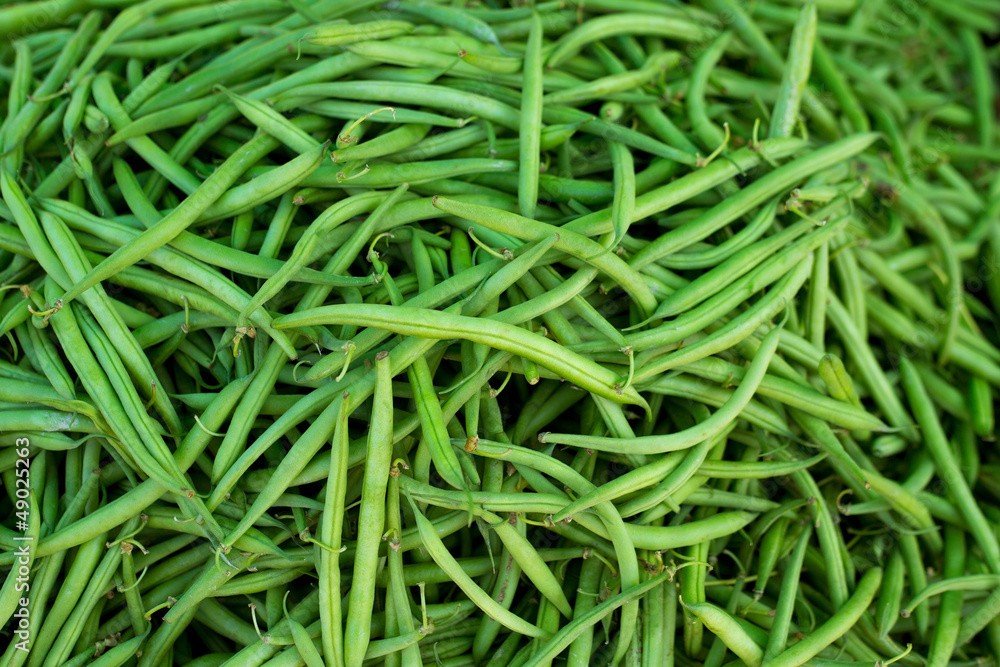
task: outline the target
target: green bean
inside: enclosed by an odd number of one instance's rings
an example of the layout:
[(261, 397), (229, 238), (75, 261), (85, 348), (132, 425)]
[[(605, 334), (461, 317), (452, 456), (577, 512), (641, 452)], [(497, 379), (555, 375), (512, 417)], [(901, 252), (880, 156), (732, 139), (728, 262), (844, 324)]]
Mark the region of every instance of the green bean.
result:
[(814, 4), (807, 4), (801, 11), (791, 34), (788, 59), (786, 63), (777, 102), (772, 113), (768, 137), (790, 136), (798, 118), (799, 108), (810, 74), (813, 57), (813, 46), (816, 37), (817, 21), (817, 11)]
[(548, 637), (547, 633), (541, 629), (516, 616), (496, 603), (489, 594), (484, 591), (463, 571), (436, 534), (431, 523), (410, 500), (415, 520), (424, 546), (437, 564), (450, 575), (452, 579), (475, 604), (512, 631), (533, 637)]
[[(703, 646), (705, 625), (700, 616), (684, 606), (683, 599), (685, 594), (689, 600), (695, 603), (704, 603), (706, 597), (704, 584), (707, 568), (703, 564), (707, 560), (710, 543), (706, 542), (700, 542), (689, 547), (683, 554), (692, 565), (684, 569), (680, 576), (679, 599), (682, 603), (684, 623), (683, 638), (686, 652), (691, 655), (701, 654)], [(713, 511), (707, 508), (698, 508), (694, 513), (696, 519), (702, 519)]]
[[(706, 4), (708, 8), (717, 13), (725, 12), (731, 18), (734, 31), (761, 60), (767, 70), (774, 76), (782, 76), (783, 64), (774, 46), (760, 28), (752, 21), (743, 8), (728, 0), (710, 0)], [(807, 112), (813, 122), (829, 136), (837, 136), (836, 124), (830, 113), (811, 89), (807, 88), (802, 97)]]
[[(598, 526), (604, 529), (605, 534), (615, 535), (614, 546), (618, 556), (623, 584), (638, 584), (638, 571), (635, 565), (633, 540), (617, 511), (608, 503), (603, 503), (596, 507), (601, 520), (587, 527), (592, 530)], [(593, 485), (570, 468), (558, 465), (546, 458), (538, 461), (538, 453), (513, 446), (498, 446), (481, 439), (476, 443), (473, 451), (485, 455), (506, 458), (511, 454), (514, 461), (523, 460), (532, 461), (533, 464), (559, 476), (564, 483), (570, 484), (580, 493), (593, 490)], [(616, 653), (619, 659), (625, 654), (632, 639), (638, 614), (638, 606), (630, 603), (623, 612), (621, 627), (622, 636), (629, 639), (619, 643)]]
[[(572, 609), (558, 581), (523, 535), (508, 521), (502, 519), (498, 522), (490, 525), (497, 533), (505, 547), (518, 562), (521, 571), (554, 606), (557, 610), (568, 617), (572, 616)], [(517, 515), (512, 515), (515, 521)]]
[[(665, 480), (666, 476), (677, 470), (685, 456), (677, 452), (663, 457), (659, 460), (637, 468), (583, 496), (564, 508), (555, 516), (553, 520), (561, 520), (590, 506), (594, 503), (613, 499), (630, 491), (647, 486), (659, 480)], [(715, 439), (708, 441), (708, 449), (713, 448), (717, 444)]]
[(977, 377), (970, 378), (968, 404), (972, 427), (978, 436), (984, 438), (992, 438), (995, 422), (992, 395), (989, 385), (985, 380)]
[(520, 635), (511, 632), (492, 655), (487, 663), (488, 667), (505, 667), (510, 664), (516, 653), (521, 639)]
[(289, 190), (305, 180), (322, 163), (324, 146), (316, 147), (283, 165), (268, 171), (239, 186), (234, 187), (227, 191), (201, 213), (197, 219), (201, 222), (209, 222), (245, 212)]
[(704, 623), (706, 627), (721, 639), (729, 649), (748, 665), (756, 667), (762, 663), (763, 650), (753, 640), (740, 625), (734, 617), (721, 608), (706, 602), (686, 603), (681, 600), (683, 608), (698, 617)]
[[(106, 533), (95, 537), (81, 546), (66, 575), (65, 583), (60, 587), (59, 593), (36, 636), (43, 646), (50, 645), (82, 596), (86, 587), (98, 566), (105, 551)], [(43, 650), (41, 655), (31, 657), (39, 664), (45, 656)]]
[(167, 129), (171, 127), (180, 126), (197, 118), (218, 106), (219, 100), (218, 94), (191, 101), (137, 118), (115, 132), (105, 143), (109, 146), (114, 146), (135, 138), (145, 136), (153, 132)]
[(447, 483), (458, 490), (466, 487), (460, 461), (450, 443), (441, 407), (434, 391), (431, 371), (425, 359), (419, 358), (407, 371), (409, 380), (415, 389), (418, 413), (422, 430), (422, 443), (427, 445), (436, 470)]
[(13, 409), (3, 411), (4, 430), (16, 430), (49, 432), (66, 431), (85, 433), (100, 433), (101, 429), (90, 419), (81, 415), (52, 410), (22, 410)]
[(474, 173), (512, 171), (516, 165), (512, 160), (441, 160), (403, 164), (379, 163), (367, 166), (368, 171), (358, 175), (350, 175), (331, 166), (324, 165), (301, 181), (302, 185), (308, 187), (355, 187), (359, 186), (378, 187), (394, 187), (404, 183), (417, 184)]
[(912, 423), (885, 379), (884, 374), (878, 366), (877, 362), (866, 347), (862, 345), (860, 335), (844, 308), (837, 299), (833, 298), (827, 302), (832, 323), (844, 339), (846, 344), (861, 372), (874, 398), (888, 418), (889, 423), (898, 428), (906, 428)]
[(308, 153), (319, 146), (318, 142), (302, 130), (288, 121), (276, 111), (263, 102), (242, 96), (222, 87), (221, 90), (244, 116), (258, 127), (283, 143), (297, 153)]
[[(352, 52), (377, 62), (408, 67), (410, 71), (384, 70), (372, 77), (405, 81), (410, 80), (430, 83), (446, 73), (466, 79), (476, 79), (480, 77), (483, 70), (467, 60), (469, 49), (483, 48), (481, 44), (476, 42), (466, 43), (467, 49), (460, 49), (453, 40), (451, 49), (441, 50), (433, 47), (442, 45), (436, 44), (429, 48), (412, 44), (413, 38), (383, 42), (368, 41), (355, 43), (347, 47)], [(515, 72), (493, 74), (492, 76), (502, 82), (514, 85), (521, 83), (517, 77), (512, 75), (521, 69), (521, 60), (514, 58), (503, 58), (504, 61), (512, 61), (517, 65), (516, 69), (504, 64), (499, 65), (499, 69), (515, 69)], [(550, 82), (562, 84), (578, 81), (575, 77), (570, 77), (562, 73), (551, 73), (545, 76)]]
[(357, 212), (366, 210), (376, 203), (375, 211), (371, 212), (369, 226), (374, 226), (406, 191), (406, 186), (400, 186), (390, 196), (383, 198), (379, 195), (361, 195), (338, 202), (326, 210), (300, 239), (294, 248), (291, 256), (274, 275), (270, 277), (252, 298), (244, 306), (237, 319), (238, 326), (243, 326), (248, 318), (267, 301), (274, 297), (285, 285), (287, 281), (313, 259), (317, 239), (326, 234), (333, 228)]
[(291, 632), (295, 648), (298, 652), (301, 658), (308, 667), (323, 667), (325, 663), (319, 651), (315, 646), (308, 630), (299, 622), (288, 615), (287, 607), (284, 603), (287, 598), (287, 593), (283, 604), (285, 620)]
[(210, 46), (227, 43), (239, 35), (243, 19), (221, 23), (209, 27), (187, 31), (179, 35), (132, 41), (123, 40), (109, 46), (107, 51), (107, 55), (118, 56), (129, 56), (134, 58), (151, 59), (180, 55), (186, 53), (193, 41), (202, 46)]
[(408, 307), (391, 308), (386, 306), (362, 305), (358, 306), (329, 306), (296, 315), (282, 316), (279, 327), (288, 328), (311, 325), (318, 322), (354, 324), (381, 328), (403, 335), (435, 339), (460, 338), (521, 354), (558, 373), (585, 389), (618, 402), (627, 402), (645, 407), (645, 401), (631, 388), (620, 394), (612, 388), (615, 381), (612, 372), (539, 336), (502, 322), (478, 323), (471, 318), (446, 312), (434, 312)]
[[(421, 111), (398, 107), (393, 107), (394, 116), (375, 115), (368, 117), (367, 122), (372, 122), (418, 124), (427, 124), (438, 127), (459, 128), (465, 128), (468, 120), (461, 118), (457, 118)], [(342, 101), (325, 101), (321, 99), (300, 106), (303, 110), (323, 116), (346, 120), (355, 120), (371, 111), (371, 105)], [(293, 97), (289, 97), (287, 102), (276, 102), (276, 108), (281, 108), (286, 105), (293, 106), (289, 103), (297, 99)], [(308, 99), (315, 100), (317, 96), (307, 95)]]
[[(641, 513), (639, 522), (649, 522), (657, 512), (654, 508), (664, 504), (670, 511), (679, 512), (681, 503), (690, 489), (703, 485), (708, 480), (705, 476), (697, 475), (697, 471), (709, 456), (720, 456), (725, 445), (727, 437), (731, 431), (731, 427), (727, 427), (722, 433), (691, 448), (677, 467), (660, 480), (656, 487), (631, 499), (620, 507), (623, 516), (633, 516)], [(695, 413), (700, 418), (706, 410), (699, 410)], [(693, 637), (689, 633), (687, 641), (691, 642)]]
[[(111, 310), (103, 296), (103, 288), (99, 287), (94, 292), (84, 296), (84, 300), (95, 317), (102, 325), (110, 339), (123, 351), (132, 351), (132, 355), (126, 355), (123, 361), (132, 373), (151, 386), (155, 381), (155, 375), (148, 361), (139, 352), (139, 347), (124, 326)], [(43, 212), (40, 217), (46, 233), (51, 239), (56, 240), (66, 269), (75, 277), (83, 276), (88, 270), (89, 264), (66, 227), (59, 220), (48, 214)], [(167, 398), (161, 394), (158, 399), (154, 392), (151, 400), (171, 428), (178, 428), (179, 420)]]
[[(428, 136), (412, 146), (388, 156), (387, 159), (399, 162), (405, 162), (413, 160), (422, 160), (432, 157), (451, 154), (452, 157), (491, 157), (488, 152), (474, 148), (472, 153), (463, 150), (482, 141), (486, 134), (485, 130), (482, 126), (474, 125), (447, 132)], [(498, 151), (496, 157), (503, 159), (512, 159), (516, 154), (512, 151), (502, 153)], [(515, 149), (520, 145), (511, 143)]]
[(799, 575), (809, 541), (812, 534), (812, 526), (806, 525), (798, 539), (789, 561), (787, 571), (792, 574), (783, 578), (777, 605), (775, 609), (775, 616), (761, 662), (766, 662), (783, 652), (787, 645), (787, 638), (799, 583)]
[(769, 294), (762, 298), (751, 308), (731, 320), (727, 324), (703, 339), (642, 367), (635, 375), (635, 380), (639, 382), (665, 370), (700, 359), (745, 339), (762, 324), (779, 312), (784, 305), (798, 290), (804, 282), (812, 267), (812, 255), (809, 259), (801, 264), (777, 283)]
[(847, 632), (871, 603), (882, 580), (882, 569), (874, 566), (865, 573), (851, 598), (824, 623), (817, 628), (807, 638), (778, 654), (762, 664), (768, 667), (780, 667), (784, 665), (798, 665), (817, 655), (820, 651)]
[(71, 284), (70, 279), (43, 232), (35, 215), (21, 189), (14, 179), (14, 175), (4, 168), (0, 174), (0, 186), (4, 200), (10, 208), (14, 218), (34, 258), (59, 286), (64, 287)]
[[(901, 313), (884, 301), (875, 297), (869, 293), (865, 296), (868, 304), (868, 314), (882, 326), (891, 331), (908, 344), (924, 345), (923, 340), (927, 340), (933, 347), (938, 347), (941, 341), (935, 332), (913, 327), (905, 317), (901, 318)], [(1000, 381), (1000, 368), (993, 360), (961, 344), (954, 349), (954, 360), (956, 365), (984, 378), (995, 385)]]
[[(569, 308), (588, 324), (618, 346), (619, 351), (624, 351), (627, 355), (625, 337), (604, 316), (585, 299), (579, 295), (573, 297), (568, 303)], [(531, 276), (539, 278), (541, 283), (546, 289), (554, 291), (560, 289), (563, 285), (561, 278), (551, 267), (542, 266), (532, 269)]]
[[(542, 173), (539, 177), (539, 186), (542, 194), (546, 199), (560, 203), (567, 203), (574, 201), (583, 204), (597, 204), (609, 202), (612, 198), (612, 188), (601, 182), (566, 179)], [(513, 194), (517, 187), (517, 178), (512, 174), (504, 174), (500, 173), (485, 175), (479, 178), (479, 182)]]
[(848, 401), (857, 407), (861, 407), (861, 402), (849, 374), (840, 358), (833, 355), (824, 355), (817, 369), (820, 375), (828, 389), (829, 393), (839, 400)]
[(738, 388), (722, 408), (696, 426), (678, 433), (659, 436), (646, 436), (632, 439), (626, 444), (617, 439), (547, 433), (540, 436), (541, 441), (585, 447), (602, 451), (627, 451), (635, 453), (661, 453), (690, 447), (719, 433), (738, 415), (742, 412), (764, 377), (769, 362), (777, 346), (780, 328), (774, 328), (766, 337)]
[(509, 55), (500, 44), (497, 36), (488, 23), (461, 9), (434, 5), (422, 0), (394, 0), (393, 8), (419, 16), (439, 25), (451, 28), (494, 46), (505, 55)]
[(623, 145), (612, 141), (609, 145), (609, 152), (612, 156), (614, 192), (612, 208), (612, 224), (614, 231), (607, 248), (605, 252), (614, 250), (620, 243), (627, 231), (633, 217), (635, 206), (636, 184), (633, 158), (631, 152)]
[[(69, 351), (69, 360), (79, 373), (82, 368), (88, 371), (88, 376), (80, 376), (89, 396), (96, 398), (102, 411), (107, 418), (120, 442), (130, 442), (129, 450), (118, 450), (128, 452), (127, 458), (135, 457), (137, 461), (141, 461), (144, 470), (167, 488), (180, 492), (177, 480), (163, 466), (161, 446), (165, 450), (164, 442), (150, 430), (148, 423), (130, 424), (135, 404), (139, 401), (133, 386), (131, 392), (125, 391), (122, 384), (118, 382), (126, 372), (120, 360), (110, 356), (107, 341), (102, 334), (95, 343), (97, 358), (85, 347), (81, 349), (75, 345), (66, 345), (65, 341), (84, 342), (74, 317), (67, 316), (65, 326), (56, 327), (57, 335)], [(83, 321), (82, 332), (89, 335), (96, 333), (91, 326), (92, 321)], [(103, 367), (107, 367), (112, 372), (107, 375)]]
[(319, 581), (320, 618), (324, 631), (322, 635), (323, 651), (329, 661), (339, 665), (343, 659), (343, 631), (340, 601), (340, 570), (339, 555), (343, 532), (343, 520), (347, 479), (348, 434), (347, 429), (347, 400), (342, 400), (333, 438), (333, 447), (329, 467), (330, 472), (320, 530), (321, 537), (330, 547), (329, 551), (321, 548), (318, 552), (319, 562)]
[(899, 361), (903, 386), (928, 448), (939, 474), (948, 486), (956, 504), (983, 552), (989, 569), (995, 573), (1000, 572), (1000, 551), (995, 533), (989, 529), (988, 523), (979, 505), (975, 502), (944, 435), (943, 431), (920, 379), (910, 362), (904, 358)]
[[(1000, 614), (1000, 591), (994, 590), (984, 601), (967, 616), (963, 617), (955, 643), (957, 647), (965, 644), (976, 635)], [(918, 607), (917, 612), (922, 608)]]
[(636, 149), (683, 164), (694, 166), (698, 160), (693, 155), (621, 125), (596, 118), (581, 110), (567, 107), (551, 106), (543, 109), (543, 121), (550, 124), (570, 124), (579, 123), (581, 132), (598, 136), (610, 141), (615, 141)]
[[(270, 278), (283, 264), (277, 261), (268, 262), (265, 258), (238, 251), (221, 244), (212, 242), (188, 232), (183, 232), (170, 242), (171, 246), (190, 255), (194, 258), (220, 267), (257, 277)], [(88, 232), (120, 246), (137, 236), (139, 232), (110, 220), (103, 220), (65, 201), (52, 199), (46, 199), (39, 203), (43, 209), (57, 216), (72, 228)], [(145, 223), (153, 224), (161, 218), (138, 189), (138, 182), (123, 161), (115, 160), (114, 166), (121, 185)], [(338, 276), (332, 276), (304, 267), (295, 275), (294, 279), (317, 284), (340, 285), (361, 285), (358, 279)]]
[(695, 23), (680, 18), (634, 13), (623, 13), (614, 15), (604, 16), (589, 21), (562, 37), (548, 58), (547, 66), (555, 67), (577, 53), (587, 44), (619, 34), (652, 35), (664, 37), (680, 41), (696, 41), (705, 32)]
[[(693, 155), (697, 152), (697, 148), (691, 141), (661, 109), (658, 105), (644, 103), (631, 105), (637, 114), (659, 138), (662, 142), (679, 148)], [(633, 36), (627, 35), (620, 35), (617, 39), (635, 66), (638, 66), (646, 61), (646, 55)], [(605, 68), (613, 74), (623, 73), (627, 71), (625, 66), (613, 53), (598, 42), (593, 45)]]
[(90, 74), (82, 80), (78, 86), (73, 90), (65, 113), (63, 117), (63, 136), (67, 143), (71, 142), (76, 131), (82, 121), (86, 108), (86, 103), (89, 98), (94, 75)]
[(688, 89), (688, 100), (687, 111), (692, 130), (699, 139), (704, 148), (711, 151), (724, 142), (725, 138), (725, 133), (711, 121), (706, 111), (705, 89), (707, 85), (709, 76), (712, 70), (727, 50), (732, 39), (732, 32), (723, 32), (702, 52), (695, 63)]
[(462, 314), (470, 316), (476, 315), (482, 312), (490, 302), (497, 298), (504, 292), (516, 281), (522, 278), (553, 246), (559, 239), (558, 233), (553, 235), (535, 244), (526, 244), (520, 248), (518, 256), (509, 262), (484, 281), (481, 285), (462, 305)]
[(707, 236), (730, 222), (747, 209), (764, 202), (768, 198), (798, 180), (835, 164), (867, 148), (875, 140), (876, 134), (857, 135), (832, 144), (782, 166), (742, 190), (740, 196), (727, 199), (703, 217), (679, 229), (664, 235), (648, 245), (635, 255), (630, 263), (634, 267), (639, 268)]
[[(275, 500), (291, 485), (292, 479), (304, 467), (335, 429), (337, 422), (336, 418), (340, 408), (340, 402), (347, 400), (341, 397), (329, 404), (296, 442), (288, 455), (282, 460), (271, 486), (266, 492), (261, 494), (240, 522), (229, 534), (229, 546), (245, 532), (263, 512), (265, 500), (271, 495)], [(232, 487), (224, 484), (226, 477), (224, 477), (209, 500), (209, 505), (217, 507), (221, 503), (222, 496)], [(239, 466), (239, 461), (233, 467)]]
[[(543, 13), (543, 26), (547, 33), (568, 30), (575, 22), (576, 11), (566, 9)], [(525, 18), (498, 25), (495, 32), (500, 39), (509, 39), (527, 35), (530, 29), (530, 19)]]
[(533, 13), (531, 27), (524, 60), (521, 111), (519, 126), (519, 146), (520, 158), (518, 187), (519, 211), (524, 218), (533, 218), (537, 202), (543, 103), (542, 50), (543, 30), (540, 16)]
[(988, 69), (986, 57), (980, 38), (971, 28), (964, 27), (959, 30), (959, 36), (966, 51), (971, 72), (973, 78), (976, 104), (975, 109), (980, 146), (988, 146), (992, 144), (994, 132), (994, 119), (989, 106), (993, 95), (993, 84)]
[(373, 101), (398, 102), (446, 110), (464, 117), (474, 115), (515, 131), (519, 126), (519, 116), (514, 108), (484, 96), (433, 85), (410, 83), (357, 81), (304, 85), (286, 92), (289, 96), (293, 93), (298, 96), (309, 97), (317, 100), (329, 98), (357, 101)]
[[(273, 64), (281, 58), (280, 54), (288, 39), (293, 40), (304, 35), (306, 31), (300, 27), (305, 20), (296, 20), (292, 17), (295, 24), (290, 33), (283, 31), (269, 40), (259, 39), (248, 39), (238, 47), (228, 50), (223, 56), (213, 59), (210, 66), (202, 68), (169, 87), (150, 97), (139, 109), (140, 115), (168, 108), (192, 97), (197, 97), (213, 89), (215, 85), (223, 84), (237, 73), (242, 77), (249, 76)], [(232, 62), (239, 59), (239, 68), (234, 68)]]
[[(127, 144), (152, 166), (156, 167), (170, 181), (187, 194), (194, 192), (199, 186), (198, 179), (176, 162), (151, 139), (144, 135), (127, 140)], [(112, 88), (109, 73), (102, 73), (93, 82), (93, 95), (101, 111), (107, 115), (116, 129), (121, 129), (131, 123), (126, 107), (118, 101)], [(74, 159), (79, 160), (88, 156), (85, 149), (74, 154)]]
[[(604, 248), (592, 241), (576, 233), (560, 230), (555, 247), (574, 256), (587, 261), (614, 277), (624, 289), (634, 297), (643, 308), (651, 312), (655, 309), (655, 301), (641, 278), (616, 256), (603, 254)], [(433, 202), (435, 207), (503, 233), (508, 233), (532, 240), (544, 238), (555, 232), (552, 226), (500, 210), (438, 197), (434, 197)]]
[[(352, 394), (347, 401), (355, 408), (370, 395), (374, 388), (374, 376), (363, 376), (359, 369), (347, 373), (343, 379), (344, 385), (330, 383), (305, 396), (263, 433), (253, 444), (240, 454), (229, 468), (220, 470), (220, 478), (208, 501), (210, 505), (217, 506), (258, 457), (292, 426), (315, 412), (323, 412), (323, 408), (337, 393), (349, 390)], [(416, 339), (404, 341), (396, 347), (393, 362), (401, 364), (395, 369), (398, 373), (406, 368), (414, 358), (426, 352), (432, 345)], [(273, 387), (283, 361), (279, 355), (270, 355), (260, 375), (261, 386)], [(285, 467), (293, 471), (292, 477), (298, 474), (312, 456), (311, 448), (320, 446), (314, 441), (307, 443), (303, 442), (299, 449), (305, 450), (302, 456), (305, 460), (288, 460)], [(252, 389), (247, 395), (253, 398), (241, 405), (234, 416), (234, 421), (243, 419), (242, 414), (256, 414), (261, 406), (260, 396)], [(227, 439), (234, 433), (240, 433), (235, 429), (230, 429)], [(239, 437), (244, 437), (249, 431), (249, 426)], [(233, 437), (234, 447), (240, 443)], [(280, 495), (282, 488), (276, 495)]]
[[(939, 612), (931, 638), (927, 656), (928, 665), (947, 664), (956, 646), (956, 640), (960, 630), (962, 598), (962, 588), (950, 590), (943, 595)], [(963, 532), (952, 526), (946, 526), (945, 535), (948, 547), (946, 552), (944, 576), (948, 578), (960, 576), (965, 570), (966, 552)]]
[(384, 20), (367, 22), (355, 24), (340, 24), (319, 26), (307, 34), (304, 40), (308, 43), (323, 46), (338, 46), (371, 39), (384, 39), (411, 33), (414, 25), (405, 21)]
[(76, 399), (72, 380), (48, 335), (32, 326), (27, 328), (28, 334), (37, 359), (41, 365), (40, 369), (50, 382), (55, 390), (65, 399), (69, 401)]
[[(132, 91), (126, 99), (122, 102), (120, 111), (116, 108), (112, 110), (117, 117), (127, 115), (127, 111), (134, 109), (148, 97), (156, 92), (174, 72), (178, 62), (172, 61), (155, 69), (145, 80), (143, 85)], [(74, 166), (72, 156), (68, 156), (46, 177), (35, 191), (35, 197), (55, 197), (74, 180)], [(92, 133), (85, 141), (83, 147), (88, 156), (96, 155), (105, 138), (105, 130)], [(116, 101), (110, 93), (105, 95), (107, 104), (116, 107)], [(75, 148), (80, 148), (79, 143)]]
[(32, 81), (32, 54), (31, 47), (27, 41), (19, 40), (12, 45), (15, 53), (13, 72), (7, 103), (7, 121), (3, 124), (8, 127), (28, 101), (29, 91)]
[[(395, 637), (371, 642), (365, 655), (366, 660), (387, 656), (392, 653), (405, 650), (409, 647), (415, 646), (418, 641), (427, 635), (422, 630), (415, 630)], [(419, 653), (416, 655), (419, 660)]]
[[(390, 572), (391, 602), (397, 609), (397, 625), (402, 635), (411, 635), (415, 631), (419, 633), (421, 637), (433, 630), (422, 625), (416, 629), (409, 608), (409, 593), (406, 589), (403, 576), (402, 555), (391, 543), (388, 554)], [(402, 528), (399, 517), (400, 513), (398, 476), (393, 476), (396, 469), (390, 472), (389, 502), (387, 507), (390, 530), (396, 530), (401, 537)], [(404, 648), (401, 658), (406, 660), (408, 664), (415, 664), (419, 667), (421, 661), (419, 649), (414, 646)]]
[[(157, 223), (92, 270), (60, 299), (54, 307), (60, 308), (100, 281), (133, 264), (174, 238), (191, 224), (224, 194), (249, 165), (243, 162), (244, 156), (252, 150), (253, 141), (232, 156), (174, 210)], [(308, 170), (315, 168), (316, 160), (323, 156), (318, 150), (316, 156), (307, 155), (309, 161), (303, 165)]]
[[(170, 249), (162, 248), (149, 255), (151, 261), (165, 268), (170, 272), (217, 291), (220, 298), (229, 305), (234, 307), (241, 306), (250, 300), (249, 295), (221, 275), (207, 270)], [(103, 225), (100, 229), (94, 230), (107, 238), (114, 238), (119, 245), (123, 245), (138, 235), (129, 230), (122, 234), (112, 235), (109, 231), (109, 225)], [(54, 229), (61, 221), (42, 212), (42, 219), (47, 229)], [(266, 330), (270, 328), (268, 318), (254, 317), (254, 323)], [(77, 219), (84, 228), (93, 229), (94, 222), (89, 217)], [(275, 338), (288, 346), (287, 342), (279, 335)], [(58, 232), (58, 236), (65, 238), (65, 232)], [(53, 238), (57, 238), (57, 233), (52, 233)]]
[[(407, 586), (422, 583), (442, 583), (450, 580), (447, 574), (432, 561), (425, 564), (410, 565), (405, 568), (403, 581)], [(463, 558), (456, 561), (469, 576), (476, 576), (490, 573), (493, 568), (493, 564), (487, 556), (477, 558)], [(538, 556), (545, 562), (555, 561), (582, 554), (582, 548), (571, 549), (546, 549), (538, 551)], [(380, 576), (378, 582), (380, 586), (391, 584), (385, 576)]]
[[(484, 8), (470, 8), (465, 10), (470, 14), (486, 21), (493, 20), (494, 22), (501, 23), (530, 17), (535, 10), (527, 7), (516, 8), (494, 9), (482, 7)], [(547, 11), (560, 8), (557, 2), (548, 2), (546, 3), (541, 3), (537, 11)]]
[[(499, 266), (499, 259), (495, 264), (482, 264), (471, 270), (463, 272), (436, 286), (427, 292), (416, 296), (406, 304), (410, 306), (435, 306), (474, 287)], [(341, 367), (340, 360), (331, 355), (317, 363), (305, 374), (304, 380), (322, 379)], [(364, 244), (367, 234), (360, 232), (338, 250), (337, 257), (344, 253), (342, 262), (338, 257), (339, 267), (345, 262), (353, 261), (353, 256)], [(389, 333), (369, 330), (371, 336), (366, 338), (365, 332), (355, 339), (357, 349), (363, 353), (389, 337)]]
[[(108, 549), (97, 565), (82, 594), (80, 603), (74, 608), (59, 632), (48, 655), (33, 655), (32, 658), (39, 661), (44, 657), (46, 665), (61, 664), (70, 653), (91, 611), (105, 593), (121, 559), (121, 549)], [(119, 538), (134, 530), (139, 523), (139, 518), (135, 517), (124, 525), (119, 534)]]
[[(492, 597), (504, 608), (509, 610), (514, 601), (521, 572), (521, 568), (506, 547), (500, 557), (500, 572), (493, 589)], [(480, 659), (485, 656), (500, 630), (500, 624), (490, 617), (486, 616), (482, 620), (477, 632), (473, 647), (473, 655), (479, 655)]]
[(597, 605), (587, 612), (575, 618), (561, 629), (546, 643), (541, 648), (542, 650), (534, 654), (526, 664), (532, 667), (543, 664), (555, 657), (569, 646), (586, 630), (608, 616), (616, 609), (643, 595), (648, 594), (666, 581), (671, 573), (665, 572), (639, 585), (631, 587)]
[(986, 574), (968, 575), (945, 579), (929, 585), (912, 597), (901, 611), (902, 617), (909, 617), (920, 603), (931, 597), (955, 590), (993, 590), (997, 584), (997, 575)]
[[(856, 132), (868, 132), (871, 128), (870, 122), (853, 90), (848, 84), (844, 75), (836, 65), (820, 34), (821, 39), (817, 39), (813, 46), (813, 63), (817, 72), (835, 97), (842, 111)], [(817, 27), (818, 33), (823, 28)]]
[(641, 68), (630, 72), (614, 74), (591, 81), (587, 83), (546, 94), (544, 100), (548, 104), (561, 105), (574, 105), (600, 98), (622, 91), (627, 91), (644, 84), (665, 70), (671, 69), (677, 65), (681, 55), (677, 52), (665, 52), (652, 55)]
[[(254, 271), (253, 265), (261, 265), (260, 261), (245, 253), (235, 253), (217, 244), (208, 242), (188, 232), (182, 232), (169, 242), (176, 247), (204, 261), (236, 270)], [(134, 174), (123, 161), (117, 159), (114, 163), (115, 177), (130, 206), (145, 226), (152, 227), (162, 218), (139, 188), (138, 182)], [(259, 277), (268, 277), (281, 266), (278, 262), (270, 263), (271, 269), (262, 273), (250, 273)], [(55, 206), (58, 213), (65, 210), (57, 201), (51, 200), (50, 206)]]
[[(722, 406), (736, 393), (699, 379), (690, 378), (683, 375), (663, 377), (643, 388), (654, 393), (691, 399), (710, 405)], [(753, 424), (773, 433), (787, 435), (791, 433), (786, 420), (775, 411), (758, 401), (750, 399), (743, 408), (741, 416)]]
[[(865, 412), (853, 409), (847, 403), (827, 397), (804, 386), (784, 379), (765, 375), (758, 388), (759, 394), (776, 400), (788, 406), (793, 407), (838, 425), (855, 430), (885, 430), (889, 428), (880, 420)], [(741, 368), (714, 358), (708, 358), (683, 366), (684, 371), (715, 381), (724, 382), (731, 378), (740, 381), (745, 373)]]
[[(602, 573), (604, 569), (604, 565), (599, 559), (591, 557), (585, 559), (581, 567), (578, 594), (575, 602), (574, 619), (583, 617), (597, 605)], [(590, 664), (594, 639), (592, 630), (586, 628), (570, 643), (567, 658), (567, 664), (576, 667)]]
[(894, 550), (887, 563), (882, 587), (876, 607), (876, 619), (880, 633), (880, 637), (886, 637), (898, 619), (900, 614), (901, 598), (905, 575), (903, 554), (900, 549)]
[(523, 65), (523, 60), (519, 58), (488, 55), (483, 53), (471, 52), (464, 50), (460, 50), (458, 55), (466, 62), (479, 69), (496, 74), (515, 74), (520, 71)]
[(330, 155), (333, 163), (346, 162), (353, 160), (367, 160), (373, 158), (393, 155), (414, 145), (422, 139), (430, 129), (430, 125), (412, 123), (392, 131), (386, 132), (371, 140), (359, 145), (339, 148)]
[[(500, 9), (415, 0), (378, 7), (376, 0), (236, 0), (229, 2), (86, 0), (67, 15), (60, 6), (0, 9), (16, 29), (0, 63), (6, 115), (0, 127), (0, 332), (10, 354), (0, 364), (0, 474), (13, 504), (21, 453), (32, 459), (30, 493), (38, 521), (27, 618), (43, 650), (5, 652), (5, 665), (81, 664), (104, 653), (108, 662), (311, 665), (548, 666), (567, 648), (569, 664), (775, 664), (973, 661), (1000, 650), (1000, 544), (994, 530), (1000, 469), (984, 450), (993, 438), (993, 386), (1000, 387), (1000, 355), (989, 326), (1000, 299), (991, 228), (1000, 194), (987, 68), (998, 53), (983, 40), (997, 0), (908, 8), (881, 0), (860, 9), (850, 0), (744, 6), (725, 0), (687, 7), (637, 0), (624, 11), (611, 0)], [(0, 527), (0, 565), (18, 567), (16, 530)], [(686, 567), (677, 586), (628, 594)], [(19, 609), (10, 585), (0, 588), (0, 612)], [(320, 143), (336, 132), (329, 164)], [(872, 121), (887, 139), (880, 156)], [(879, 59), (886, 45), (906, 57)]]
[(729, 479), (762, 478), (783, 476), (800, 469), (805, 469), (824, 459), (828, 455), (824, 453), (801, 461), (752, 463), (736, 462), (704, 462), (699, 469), (700, 473), (709, 477)]

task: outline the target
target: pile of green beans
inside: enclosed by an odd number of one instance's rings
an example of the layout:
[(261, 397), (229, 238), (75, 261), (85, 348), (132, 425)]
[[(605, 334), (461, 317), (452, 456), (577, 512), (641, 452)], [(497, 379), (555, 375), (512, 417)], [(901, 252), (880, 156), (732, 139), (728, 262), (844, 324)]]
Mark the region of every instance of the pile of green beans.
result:
[(0, 5), (0, 601), (0, 666), (465, 667), (774, 667), (868, 665), (997, 667), (1000, 659), (1000, 463), (994, 412), (1000, 381), (1000, 152), (997, 134), (1000, 0), (510, 0), (36, 0)]

